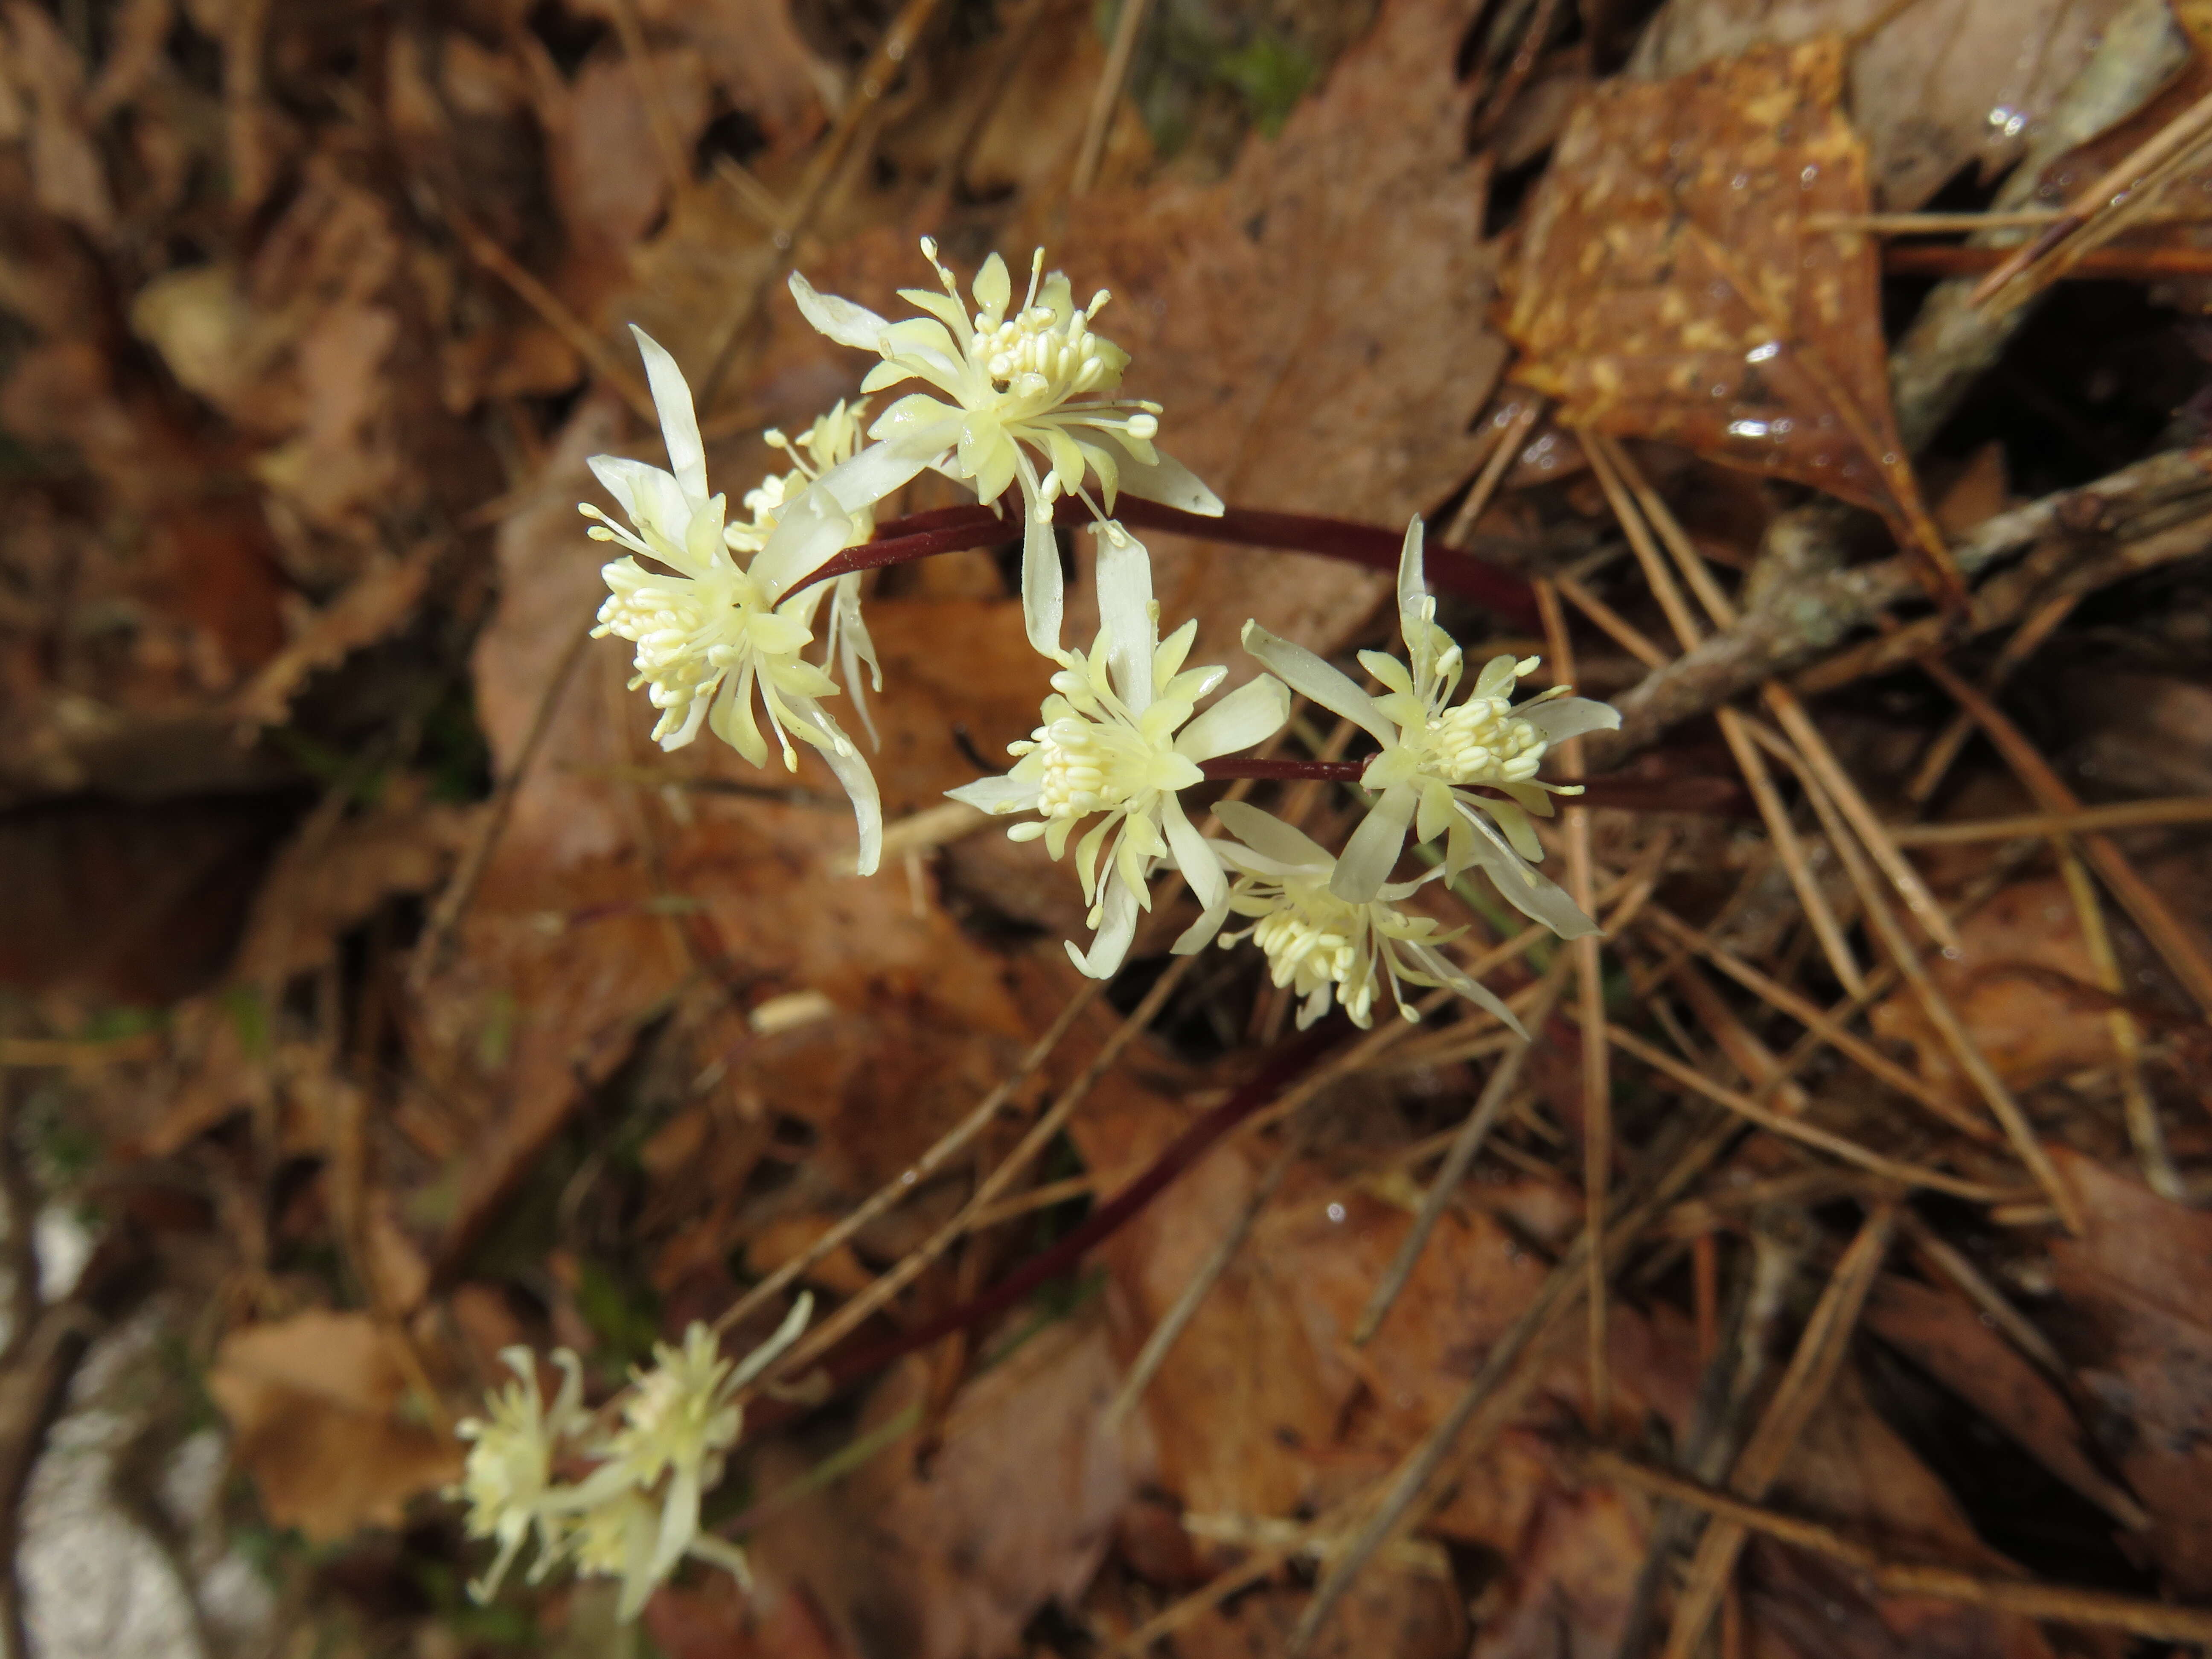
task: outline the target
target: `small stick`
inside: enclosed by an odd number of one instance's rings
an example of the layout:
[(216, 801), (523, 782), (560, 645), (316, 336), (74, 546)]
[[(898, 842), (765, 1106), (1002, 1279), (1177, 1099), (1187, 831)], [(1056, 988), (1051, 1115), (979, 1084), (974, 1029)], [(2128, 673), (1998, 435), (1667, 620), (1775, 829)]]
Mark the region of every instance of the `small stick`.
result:
[[(1585, 1226), (1592, 1237), (1601, 1236), (1607, 1210), (1612, 1156), (1610, 1048), (1603, 1036), (1606, 1014), (1599, 936), (1589, 933), (1571, 942), (1571, 951), (1576, 966), (1582, 1040), (1580, 1072)], [(1607, 1355), (1607, 1299), (1602, 1253), (1592, 1251), (1589, 1258), (1589, 1281), (1585, 1289), (1590, 1423), (1601, 1437), (1610, 1431), (1612, 1395)], [(1586, 915), (1595, 911), (1593, 863), (1589, 809), (1571, 804), (1564, 812), (1569, 894)], [(1575, 677), (1571, 642), (1556, 587), (1540, 579), (1534, 585), (1549, 653), (1560, 683), (1571, 684)], [(1577, 738), (1561, 745), (1565, 775), (1571, 779), (1583, 775), (1583, 743)]]
[[(2093, 866), (2200, 1008), (2212, 1017), (2212, 960), (2197, 937), (2135, 869), (2122, 850), (2104, 834), (2085, 834), (2080, 842)], [(1937, 656), (1923, 657), (1922, 665), (1981, 726), (2015, 774), (2048, 812), (2077, 812), (2081, 804), (2028, 739), (1995, 705)]]
[(1116, 1428), (1145, 1392), (1176, 1342), (1246, 1241), (1261, 1210), (1272, 1200), (1309, 1139), (1301, 1129), (1285, 1135), (1283, 1144), (1227, 1229), (1150, 1334), (1107, 1410), (1105, 1420), (1109, 1430)]
[[(1747, 734), (1741, 713), (1724, 705), (1715, 710), (1716, 719), (1742, 773), (1814, 933), (1839, 983), (1854, 994), (1864, 987), (1864, 977), (1838, 920), (1814, 873), (1800, 838), (1766, 768)], [(1696, 650), (1704, 633), (1653, 538), (1651, 530), (1615, 465), (1621, 453), (1603, 436), (1593, 432), (1582, 434), (1594, 471), (1684, 653)]]
[[(818, 1238), (747, 1292), (714, 1321), (713, 1329), (719, 1335), (779, 1295), (809, 1268), (834, 1251), (877, 1218), (914, 1193), (993, 1121), (1025, 1082), (1041, 1068), (1074, 1024), (1103, 992), (1105, 981), (1086, 980), (1011, 1072), (996, 1085), (969, 1113), (906, 1168)], [(973, 1224), (986, 1224), (979, 1217)]]
[(1474, 532), (1474, 526), (1547, 406), (1548, 399), (1533, 395), (1503, 428), (1468, 495), (1456, 511), (1442, 539), (1447, 544), (1458, 545)]
[[(2049, 600), (2029, 615), (2005, 641), (1983, 680), (1983, 690), (1992, 695), (2001, 690), (2014, 671), (2036, 651), (2076, 607), (2084, 595), (2067, 592)], [(1975, 728), (1972, 716), (1960, 709), (1931, 744), (1905, 792), (1905, 799), (1924, 809)]]
[[(1977, 1087), (2020, 1158), (2047, 1194), (2070, 1231), (2080, 1233), (2081, 1218), (2073, 1194), (2064, 1184), (2013, 1094), (1995, 1071), (1940, 988), (1936, 985), (1916, 949), (1893, 914), (1833, 805), (1810, 775), (1799, 775), (1855, 889), (1869, 921), (1950, 1053)], [(1759, 726), (1753, 732), (1764, 744), (1789, 760), (1790, 747), (1778, 737)]]
[(1758, 1104), (1752, 1097), (1720, 1085), (1623, 1028), (1609, 1025), (1606, 1032), (1613, 1045), (1687, 1089), (1727, 1108), (1755, 1126), (1820, 1150), (1909, 1188), (1945, 1192), (1976, 1201), (1999, 1202), (2017, 1198), (2022, 1188), (1998, 1188), (1890, 1158), (1848, 1139)]
[(2075, 909), (2097, 983), (2115, 999), (2106, 1014), (2120, 1079), (2124, 1121), (2148, 1185), (2162, 1198), (2185, 1204), (2191, 1200), (2188, 1185), (2173, 1163), (2166, 1145), (2156, 1108), (2142, 1075), (2142, 1036), (2124, 1003), (2126, 989), (2096, 886), (2070, 840), (2055, 836), (2052, 843), (2061, 873)]
[[(1530, 1042), (1508, 1033), (1508, 1044), (1486, 1081), (1473, 1111), (1454, 1134), (1443, 1160), (1431, 1181), (1412, 1224), (1354, 1327), (1351, 1340), (1362, 1346), (1370, 1340), (1410, 1278), (1424, 1247), (1516, 1088), (1531, 1050)], [(1540, 1030), (1565, 986), (1568, 957), (1556, 957), (1524, 1022), (1531, 1030)]]
[(1134, 47), (1149, 13), (1150, 0), (1122, 0), (1106, 61), (1096, 87), (1070, 181), (1072, 196), (1088, 194), (1094, 184), (1107, 139), (1128, 75)]
[(2058, 218), (2037, 236), (2014, 250), (1972, 291), (1967, 303), (1979, 307), (2034, 264), (2044, 261), (2063, 243), (2105, 213), (2164, 163), (2181, 154), (2212, 127), (2212, 94), (2207, 94), (2179, 114), (2157, 133), (2075, 195)]
[(2084, 1589), (1981, 1577), (1944, 1566), (1887, 1561), (1864, 1546), (1820, 1523), (1766, 1508), (1692, 1479), (1599, 1448), (1583, 1455), (1582, 1463), (1589, 1474), (1698, 1508), (1722, 1522), (1844, 1562), (1869, 1577), (1879, 1589), (1893, 1595), (1929, 1596), (2036, 1619), (2123, 1629), (2147, 1638), (2203, 1644), (2212, 1641), (2212, 1611)]
[(2212, 797), (2170, 797), (1990, 819), (1891, 827), (1893, 836), (1903, 842), (1914, 845), (1964, 844), (2016, 840), (2116, 830), (2212, 823)]
[[(1849, 1339), (1887, 1250), (1894, 1218), (1893, 1208), (1885, 1204), (1872, 1210), (1841, 1259), (1803, 1331), (1791, 1361), (1729, 1477), (1731, 1495), (1756, 1502), (1773, 1485), (1848, 1351)], [(1718, 1519), (1706, 1528), (1692, 1557), (1668, 1633), (1663, 1659), (1692, 1659), (1729, 1579), (1747, 1532), (1741, 1522)]]

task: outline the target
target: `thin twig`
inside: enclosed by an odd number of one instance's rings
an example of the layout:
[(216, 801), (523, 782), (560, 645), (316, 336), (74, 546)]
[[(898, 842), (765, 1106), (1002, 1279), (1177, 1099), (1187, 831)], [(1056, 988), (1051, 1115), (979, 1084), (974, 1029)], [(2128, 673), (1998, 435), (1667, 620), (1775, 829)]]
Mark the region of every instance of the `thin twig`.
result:
[(778, 1296), (797, 1279), (881, 1215), (915, 1192), (991, 1122), (1050, 1056), (1074, 1024), (1103, 993), (1105, 981), (1087, 979), (1012, 1071), (995, 1085), (970, 1112), (908, 1166), (843, 1218), (748, 1291), (714, 1321), (713, 1329), (720, 1334)]
[(529, 775), (552, 726), (553, 715), (591, 641), (589, 629), (577, 629), (541, 691), (514, 766), (495, 788), (477, 836), (439, 899), (410, 966), (410, 981), (418, 990), (443, 968), (458, 929), (465, 918), (492, 857), (508, 825), (519, 792)]
[[(1599, 937), (1589, 933), (1572, 941), (1582, 1036), (1580, 1072), (1585, 1227), (1594, 1237), (1601, 1233), (1608, 1206), (1613, 1142), (1609, 1045), (1604, 1041), (1605, 1001)], [(1612, 1394), (1607, 1354), (1607, 1302), (1602, 1254), (1593, 1250), (1589, 1256), (1589, 1283), (1585, 1286), (1590, 1421), (1597, 1434), (1607, 1434), (1610, 1424)], [(1595, 911), (1595, 885), (1589, 808), (1571, 803), (1563, 812), (1569, 894), (1587, 916)], [(1571, 639), (1556, 587), (1540, 579), (1534, 586), (1548, 650), (1559, 683), (1571, 684), (1576, 678)], [(1583, 745), (1578, 737), (1562, 744), (1563, 771), (1571, 780), (1583, 776)]]
[(1105, 63), (1096, 87), (1071, 178), (1070, 194), (1079, 197), (1091, 192), (1133, 60), (1135, 46), (1150, 10), (1150, 0), (1122, 0)]
[[(2212, 1018), (2212, 959), (2199, 939), (2151, 885), (2143, 879), (2118, 845), (2102, 834), (2084, 834), (2080, 845), (2099, 874), (2198, 1006)], [(1995, 705), (1936, 656), (1923, 658), (1922, 665), (1976, 720), (2014, 773), (2047, 812), (2076, 812), (2081, 804), (2028, 739)]]
[(1179, 1292), (1174, 1303), (1152, 1330), (1108, 1408), (1105, 1419), (1109, 1427), (1118, 1425), (1141, 1397), (1182, 1332), (1243, 1245), (1262, 1209), (1271, 1200), (1309, 1139), (1300, 1127), (1285, 1136), (1282, 1145), (1226, 1230)]
[[(1506, 1045), (1468, 1118), (1453, 1135), (1443, 1161), (1429, 1185), (1415, 1218), (1352, 1329), (1352, 1342), (1363, 1346), (1371, 1339), (1407, 1282), (1427, 1242), (1516, 1087), (1532, 1048), (1529, 1041), (1508, 1033)], [(1571, 959), (1562, 954), (1543, 978), (1541, 992), (1523, 1021), (1533, 1031), (1541, 1030), (1564, 987)]]
[(2176, 797), (2092, 806), (1997, 818), (1893, 827), (1892, 836), (1902, 843), (1929, 846), (1968, 844), (2148, 827), (2212, 823), (2212, 797)]
[[(1983, 690), (1992, 696), (2001, 690), (2013, 672), (2026, 661), (2071, 614), (2083, 596), (2063, 593), (2037, 608), (2007, 638), (1983, 678)], [(1958, 710), (1929, 748), (1905, 792), (1905, 799), (1924, 809), (1975, 728), (1972, 716)]]
[[(1860, 899), (1864, 914), (1948, 1051), (1980, 1093), (2024, 1164), (2036, 1178), (2071, 1231), (2081, 1231), (2081, 1215), (2074, 1195), (2061, 1178), (2009, 1088), (2002, 1082), (1942, 991), (1936, 983), (1861, 858), (1860, 851), (1816, 779), (1801, 771), (1800, 778)], [(1788, 744), (1760, 726), (1753, 730), (1759, 741), (1790, 763), (1796, 764)]]
[(1547, 406), (1548, 399), (1532, 395), (1498, 432), (1495, 442), (1468, 495), (1455, 512), (1441, 540), (1448, 545), (1459, 545), (1474, 533), (1474, 527)]
[[(1849, 1339), (1887, 1250), (1895, 1216), (1891, 1206), (1876, 1206), (1840, 1260), (1803, 1332), (1786, 1371), (1731, 1472), (1727, 1486), (1735, 1496), (1756, 1501), (1772, 1486), (1848, 1351)], [(1692, 1557), (1669, 1630), (1663, 1659), (1692, 1659), (1723, 1594), (1747, 1534), (1740, 1524), (1719, 1520), (1707, 1528)]]
[(813, 1329), (763, 1376), (763, 1382), (800, 1373), (842, 1338), (906, 1287), (933, 1261), (973, 1226), (975, 1216), (989, 1209), (1020, 1172), (1044, 1151), (1094, 1086), (1158, 1013), (1197, 957), (1176, 957), (1085, 1068), (1031, 1127), (1017, 1146), (982, 1180), (959, 1213)]
[(1940, 1565), (1891, 1561), (1820, 1522), (1784, 1514), (1691, 1479), (1598, 1448), (1583, 1455), (1582, 1466), (1591, 1477), (1625, 1485), (1701, 1510), (1722, 1522), (1842, 1561), (1869, 1577), (1879, 1590), (1898, 1596), (1929, 1596), (2034, 1619), (2121, 1629), (2147, 1638), (2203, 1644), (2212, 1641), (2212, 1611), (2090, 1589), (1984, 1577)]

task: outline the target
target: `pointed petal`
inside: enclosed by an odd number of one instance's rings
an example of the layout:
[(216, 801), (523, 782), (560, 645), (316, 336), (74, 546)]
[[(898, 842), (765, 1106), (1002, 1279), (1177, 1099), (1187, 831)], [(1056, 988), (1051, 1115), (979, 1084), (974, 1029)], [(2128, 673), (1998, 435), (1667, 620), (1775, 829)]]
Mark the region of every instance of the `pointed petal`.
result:
[(634, 324), (630, 326), (644, 360), (649, 387), (659, 415), (673, 475), (688, 496), (697, 501), (708, 496), (703, 447), (689, 385), (671, 354)]
[(1402, 545), (1397, 580), (1397, 600), (1401, 617), (1421, 611), (1420, 601), (1426, 598), (1423, 557), (1424, 524), (1418, 514), (1411, 519)]
[(1022, 574), (1022, 599), (1028, 640), (1039, 653), (1052, 658), (1059, 652), (1064, 602), (1064, 582), (1056, 538), (1050, 521), (1039, 521), (1034, 511), (1024, 508), (1025, 521)]
[(1204, 516), (1219, 516), (1224, 509), (1218, 497), (1188, 468), (1162, 452), (1149, 465), (1133, 455), (1121, 468), (1120, 489), (1131, 495)]
[(1011, 295), (1011, 284), (1005, 261), (994, 250), (978, 270), (971, 284), (971, 290), (980, 310), (995, 325), (1003, 319)]
[(1034, 781), (1025, 781), (1008, 775), (989, 777), (944, 792), (947, 797), (993, 814), (1033, 809), (1041, 795), (1039, 787)]
[(1469, 811), (1464, 815), (1474, 831), (1470, 839), (1474, 863), (1484, 870), (1502, 898), (1565, 940), (1602, 932), (1600, 926), (1582, 912), (1563, 889), (1522, 860), (1486, 820)]
[(677, 478), (661, 469), (626, 457), (599, 455), (588, 458), (586, 463), (599, 482), (612, 495), (632, 522), (641, 529), (651, 528), (680, 550), (684, 546), (693, 509)]
[(1528, 704), (1515, 714), (1526, 720), (1552, 742), (1559, 742), (1595, 731), (1619, 730), (1621, 721), (1619, 711), (1611, 705), (1590, 699), (1571, 697)]
[(1331, 862), (1331, 854), (1302, 831), (1273, 815), (1243, 801), (1225, 800), (1217, 803), (1212, 811), (1228, 830), (1250, 850), (1286, 869), (1325, 870)]
[(1211, 911), (1225, 907), (1229, 890), (1218, 861), (1209, 842), (1192, 825), (1178, 799), (1170, 793), (1163, 799), (1162, 823), (1176, 865), (1203, 909)]
[(814, 1304), (811, 1291), (802, 1292), (776, 1331), (763, 1345), (748, 1354), (737, 1366), (723, 1387), (732, 1393), (750, 1382), (797, 1340), (808, 1322)]
[(1376, 710), (1373, 700), (1347, 677), (1308, 649), (1276, 636), (1254, 621), (1247, 621), (1242, 635), (1246, 650), (1281, 678), (1291, 689), (1361, 726), (1386, 747), (1397, 743), (1397, 730)]
[(1114, 686), (1133, 715), (1141, 715), (1153, 700), (1154, 659), (1158, 642), (1153, 606), (1152, 570), (1148, 550), (1136, 538), (1109, 526), (1098, 530), (1095, 580), (1102, 631), (1109, 643), (1109, 663)]
[(1279, 731), (1289, 717), (1290, 695), (1286, 686), (1272, 676), (1263, 674), (1241, 686), (1196, 716), (1180, 733), (1175, 745), (1178, 752), (1198, 763), (1249, 748)]
[(1417, 962), (1422, 969), (1438, 983), (1470, 1000), (1498, 1018), (1523, 1041), (1532, 1040), (1518, 1018), (1504, 1001), (1430, 946), (1408, 940), (1399, 946)]
[(864, 350), (877, 351), (886, 325), (883, 318), (840, 296), (821, 295), (796, 270), (788, 277), (788, 286), (805, 319), (819, 332), (842, 344)]
[(1108, 979), (1121, 969), (1133, 939), (1140, 908), (1136, 896), (1124, 884), (1109, 878), (1102, 895), (1102, 921), (1088, 952), (1079, 951), (1072, 940), (1065, 945), (1073, 962), (1087, 977)]
[(831, 739), (817, 748), (853, 802), (859, 838), (855, 869), (859, 876), (875, 874), (880, 860), (883, 825), (878, 787), (866, 762), (831, 718), (809, 698), (793, 698), (793, 708)]
[(1416, 791), (1409, 786), (1396, 785), (1384, 790), (1347, 842), (1330, 883), (1330, 891), (1338, 897), (1354, 903), (1372, 902), (1388, 878), (1402, 849), (1405, 837), (1419, 802)]

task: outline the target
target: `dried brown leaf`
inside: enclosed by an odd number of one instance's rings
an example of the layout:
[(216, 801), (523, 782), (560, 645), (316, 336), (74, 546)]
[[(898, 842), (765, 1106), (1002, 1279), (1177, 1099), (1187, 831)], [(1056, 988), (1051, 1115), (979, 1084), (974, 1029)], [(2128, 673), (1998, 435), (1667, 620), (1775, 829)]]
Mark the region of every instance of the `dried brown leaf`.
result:
[(253, 1478), (265, 1512), (276, 1525), (296, 1527), (313, 1542), (342, 1540), (365, 1526), (397, 1526), (410, 1499), (438, 1488), (458, 1475), (463, 1448), (454, 1438), (399, 1415), (406, 1384), (386, 1336), (366, 1314), (311, 1311), (237, 1331), (222, 1343), (206, 1385), (233, 1427), (236, 1455)]
[(1561, 401), (1563, 419), (1619, 435), (1666, 438), (1713, 459), (1796, 480), (1885, 513), (1907, 542), (1940, 556), (1941, 536), (1928, 521), (1891, 412), (1880, 309), (1878, 253), (1871, 240), (1850, 234), (1804, 234), (1807, 215), (1867, 210), (1866, 151), (1839, 107), (1844, 50), (1832, 38), (1790, 48), (1764, 47), (1662, 83), (1613, 81), (1595, 88), (1570, 125), (1530, 207), (1519, 248), (1505, 275), (1504, 329), (1526, 354), (1515, 375)]
[(2195, 1599), (2212, 1593), (2212, 1216), (2167, 1201), (2086, 1158), (2057, 1149), (2062, 1173), (2075, 1194), (2085, 1221), (2081, 1237), (2055, 1241), (2050, 1255), (2056, 1288), (2083, 1328), (2075, 1358), (2086, 1387), (2112, 1415), (2111, 1440), (2123, 1474), (2153, 1519), (2144, 1540), (2174, 1593)]
[(2050, 113), (2127, 0), (1917, 0), (1901, 7), (1893, 0), (1668, 0), (1642, 35), (1629, 72), (1656, 79), (1676, 76), (1759, 46), (1795, 44), (1826, 33), (1851, 36), (1850, 90), (1853, 122), (1867, 139), (1878, 200), (1896, 211), (1919, 207), (1970, 163), (1986, 184), (2016, 160), (2027, 146), (2028, 128)]

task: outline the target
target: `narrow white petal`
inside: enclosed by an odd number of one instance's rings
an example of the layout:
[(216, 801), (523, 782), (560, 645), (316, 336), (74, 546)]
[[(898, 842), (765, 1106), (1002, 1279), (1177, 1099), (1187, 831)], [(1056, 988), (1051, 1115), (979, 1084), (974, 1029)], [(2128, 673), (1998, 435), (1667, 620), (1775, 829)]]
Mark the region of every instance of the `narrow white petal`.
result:
[(1219, 498), (1188, 469), (1164, 453), (1157, 452), (1157, 460), (1148, 465), (1132, 456), (1120, 463), (1120, 488), (1129, 494), (1201, 516), (1219, 516), (1224, 509)]
[(1153, 605), (1152, 568), (1146, 545), (1123, 531), (1118, 537), (1109, 527), (1097, 532), (1096, 585), (1102, 631), (1109, 642), (1108, 659), (1115, 688), (1133, 715), (1141, 715), (1152, 702), (1154, 656), (1158, 642)]
[(1190, 759), (1200, 762), (1250, 748), (1279, 731), (1288, 719), (1291, 696), (1286, 687), (1271, 675), (1261, 675), (1237, 689), (1198, 715), (1184, 727), (1176, 740), (1176, 750)]
[(1125, 884), (1109, 875), (1103, 885), (1101, 924), (1088, 952), (1079, 951), (1072, 940), (1065, 945), (1072, 961), (1087, 977), (1109, 979), (1122, 965), (1134, 935), (1139, 908), (1137, 897)]
[(1248, 621), (1242, 634), (1245, 649), (1286, 683), (1291, 689), (1361, 726), (1387, 747), (1398, 740), (1396, 728), (1376, 707), (1373, 700), (1347, 677), (1307, 648), (1276, 636), (1254, 621)]
[(851, 514), (811, 489), (781, 512), (775, 529), (750, 565), (750, 573), (761, 585), (769, 604), (776, 604), (783, 594), (844, 548), (852, 534)]
[(587, 465), (598, 480), (612, 495), (635, 526), (653, 528), (680, 550), (684, 546), (692, 510), (678, 481), (662, 469), (626, 457), (599, 455), (587, 458)]
[(972, 783), (944, 792), (950, 798), (991, 813), (1033, 809), (1041, 795), (1039, 787), (1034, 781), (1024, 781), (1008, 775), (983, 778)]
[(759, 1347), (751, 1352), (738, 1364), (724, 1386), (732, 1392), (747, 1385), (796, 1341), (810, 1319), (813, 1304), (811, 1291), (802, 1291), (778, 1329)]
[(1599, 925), (1581, 911), (1563, 889), (1522, 860), (1503, 839), (1496, 829), (1479, 813), (1466, 811), (1464, 817), (1474, 830), (1471, 841), (1474, 863), (1483, 869), (1499, 895), (1513, 906), (1566, 940), (1602, 932)]
[(831, 740), (817, 745), (817, 750), (848, 794), (854, 809), (858, 834), (855, 872), (865, 877), (875, 873), (880, 859), (883, 823), (879, 797), (873, 775), (857, 748), (824, 710), (811, 698), (795, 697), (789, 700), (795, 709)]
[(688, 496), (696, 501), (705, 501), (708, 494), (703, 447), (689, 385), (672, 355), (633, 323), (630, 326), (644, 360), (649, 388), (658, 411), (673, 475)]
[(1552, 742), (1562, 741), (1592, 732), (1618, 730), (1622, 723), (1619, 711), (1610, 704), (1589, 699), (1571, 697), (1532, 703), (1515, 711), (1516, 715), (1527, 720)]
[(1288, 869), (1324, 869), (1330, 864), (1332, 855), (1302, 831), (1273, 815), (1243, 801), (1223, 800), (1212, 808), (1225, 827), (1250, 850)]
[(842, 344), (864, 350), (878, 350), (886, 322), (870, 311), (841, 297), (820, 294), (796, 270), (788, 278), (788, 286), (804, 317), (818, 332)]
[(1332, 894), (1351, 903), (1372, 902), (1388, 879), (1401, 852), (1418, 803), (1417, 792), (1409, 786), (1399, 785), (1385, 789), (1351, 837), (1340, 857), (1329, 885)]
[(1404, 942), (1400, 946), (1432, 978), (1492, 1013), (1523, 1041), (1532, 1040), (1520, 1020), (1505, 1003), (1431, 947), (1416, 942)]
[(1411, 519), (1403, 543), (1397, 580), (1398, 607), (1402, 617), (1419, 611), (1419, 602), (1426, 597), (1423, 556), (1424, 522), (1417, 514)]
[(1217, 856), (1210, 842), (1192, 825), (1179, 800), (1170, 793), (1163, 801), (1162, 823), (1176, 862), (1202, 908), (1210, 911), (1226, 905), (1228, 889)]
[(665, 1580), (698, 1533), (702, 1495), (698, 1469), (678, 1465), (672, 1472), (664, 1504), (657, 1540), (646, 1573), (648, 1588)]
[(1027, 637), (1036, 651), (1048, 657), (1058, 655), (1064, 604), (1063, 578), (1056, 538), (1051, 523), (1039, 521), (1034, 512), (1024, 507), (1025, 528), (1022, 570), (1022, 599)]

